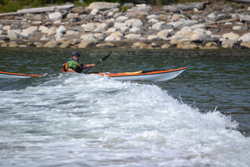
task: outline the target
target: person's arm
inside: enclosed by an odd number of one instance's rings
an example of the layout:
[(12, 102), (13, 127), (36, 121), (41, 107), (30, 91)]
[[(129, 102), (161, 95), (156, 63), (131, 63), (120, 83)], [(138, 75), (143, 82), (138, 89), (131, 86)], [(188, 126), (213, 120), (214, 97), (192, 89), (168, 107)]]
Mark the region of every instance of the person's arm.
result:
[(91, 67), (95, 67), (97, 65), (95, 64), (86, 64), (88, 65), (84, 65), (83, 68), (86, 69)]
[(71, 68), (68, 68), (68, 72), (76, 73), (78, 73)]

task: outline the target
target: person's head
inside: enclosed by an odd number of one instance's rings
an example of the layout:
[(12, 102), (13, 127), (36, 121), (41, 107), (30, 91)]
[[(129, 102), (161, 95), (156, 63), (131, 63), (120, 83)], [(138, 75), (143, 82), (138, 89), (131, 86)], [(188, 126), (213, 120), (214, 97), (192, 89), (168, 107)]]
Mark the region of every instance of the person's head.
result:
[(78, 60), (79, 56), (80, 56), (79, 52), (75, 51), (74, 50), (71, 54), (72, 58), (76, 60)]

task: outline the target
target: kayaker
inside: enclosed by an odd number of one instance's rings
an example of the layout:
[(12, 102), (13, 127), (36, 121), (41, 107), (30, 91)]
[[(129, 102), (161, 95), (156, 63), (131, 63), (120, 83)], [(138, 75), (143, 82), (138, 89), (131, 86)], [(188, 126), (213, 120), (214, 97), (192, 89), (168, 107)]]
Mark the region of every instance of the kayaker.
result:
[(93, 64), (86, 64), (88, 65), (79, 64), (78, 60), (80, 55), (79, 52), (75, 51), (74, 50), (71, 54), (72, 58), (68, 59), (63, 65), (62, 73), (63, 72), (69, 72), (76, 73), (80, 73), (84, 70), (83, 69), (91, 68), (89, 67), (94, 67), (97, 65)]

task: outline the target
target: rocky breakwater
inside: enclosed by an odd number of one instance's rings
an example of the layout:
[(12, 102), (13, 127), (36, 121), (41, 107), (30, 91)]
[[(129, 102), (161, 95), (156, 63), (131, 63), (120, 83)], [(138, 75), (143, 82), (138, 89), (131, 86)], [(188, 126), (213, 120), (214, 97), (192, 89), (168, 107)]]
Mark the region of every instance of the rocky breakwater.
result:
[(4, 13), (0, 14), (0, 43), (1, 47), (42, 47), (81, 48), (95, 47), (108, 48), (118, 47), (123, 48), (158, 49), (174, 48), (185, 49), (204, 49), (235, 48), (239, 49), (246, 48), (250, 48), (250, 35), (249, 30), (250, 16), (249, 14), (250, 8), (245, 7), (240, 9), (234, 6), (220, 2), (216, 3), (193, 3), (164, 6), (152, 6), (144, 4), (135, 5), (131, 3), (120, 4), (118, 3), (94, 2), (87, 7), (77, 7), (72, 4), (59, 6), (39, 8), (25, 9), (12, 13)]

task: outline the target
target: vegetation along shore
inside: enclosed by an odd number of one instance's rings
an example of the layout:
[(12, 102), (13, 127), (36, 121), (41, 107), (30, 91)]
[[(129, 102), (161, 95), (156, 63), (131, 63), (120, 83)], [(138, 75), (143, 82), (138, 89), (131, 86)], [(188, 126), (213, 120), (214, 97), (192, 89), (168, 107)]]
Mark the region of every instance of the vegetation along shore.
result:
[(165, 49), (169, 48), (188, 49), (214, 49), (223, 48), (246, 49), (250, 49), (250, 34), (249, 30), (250, 18), (250, 1), (239, 2), (217, 1), (204, 1), (188, 3), (175, 3), (163, 5), (160, 0), (155, 6), (142, 0), (137, 3), (123, 2), (125, 3), (101, 2), (94, 2), (87, 5), (80, 0), (77, 4), (71, 3), (65, 3), (61, 5), (50, 5), (45, 7), (29, 8), (24, 8), (13, 12), (5, 13), (0, 13), (0, 43), (1, 47), (39, 47), (82, 48), (88, 48), (92, 47), (107, 48), (128, 48), (151, 49)]

